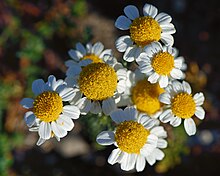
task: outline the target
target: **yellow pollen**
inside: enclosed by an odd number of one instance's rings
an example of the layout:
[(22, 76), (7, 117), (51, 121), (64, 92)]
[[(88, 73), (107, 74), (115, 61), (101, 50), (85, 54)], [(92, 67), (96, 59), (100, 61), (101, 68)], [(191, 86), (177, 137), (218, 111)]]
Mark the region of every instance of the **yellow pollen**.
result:
[(99, 62), (103, 63), (102, 59), (101, 59), (97, 56), (94, 54), (89, 54), (85, 55), (82, 59), (81, 57), (81, 60), (89, 59), (93, 61), (92, 63), (99, 63)]
[(152, 63), (151, 63), (154, 70), (154, 71), (160, 75), (169, 75), (171, 71), (174, 67), (174, 58), (170, 53), (166, 52), (158, 52), (160, 53), (156, 54), (152, 60)]
[(145, 79), (137, 82), (135, 86), (132, 88), (131, 93), (131, 98), (134, 105), (136, 105), (136, 106), (139, 111), (147, 113), (149, 115), (151, 115), (155, 113), (160, 110), (160, 108), (164, 105), (162, 104), (161, 104), (158, 98), (160, 94), (164, 92), (164, 89), (160, 88), (160, 87), (158, 83), (154, 84), (152, 84)]
[(159, 24), (156, 20), (151, 17), (147, 16), (143, 16), (145, 17), (140, 17), (135, 19), (132, 23), (130, 27), (130, 35), (132, 40), (138, 45), (142, 47), (147, 45), (155, 41), (159, 41), (161, 37), (161, 34), (162, 30)]
[(33, 113), (34, 113), (36, 117), (45, 122), (50, 122), (54, 121), (58, 118), (61, 113), (63, 109), (63, 105), (62, 98), (55, 92), (45, 91), (37, 96), (33, 104)]
[(192, 117), (195, 113), (196, 107), (195, 100), (194, 102), (192, 95), (190, 94), (184, 93), (180, 93), (178, 94), (173, 98), (172, 102), (171, 107), (173, 114), (179, 117), (184, 119)]
[(145, 129), (143, 125), (137, 122), (131, 121), (126, 121), (121, 123), (120, 123), (116, 129), (115, 135), (115, 139), (119, 148), (123, 151), (129, 153), (134, 153), (138, 154), (140, 153), (140, 149), (143, 147), (147, 140), (147, 138), (150, 133), (147, 129)]
[(80, 91), (89, 99), (96, 101), (101, 100), (99, 101), (104, 100), (110, 97), (112, 97), (117, 87), (117, 76), (115, 70), (107, 64), (103, 63), (92, 63), (82, 68), (82, 70), (80, 74), (78, 82), (79, 82)]

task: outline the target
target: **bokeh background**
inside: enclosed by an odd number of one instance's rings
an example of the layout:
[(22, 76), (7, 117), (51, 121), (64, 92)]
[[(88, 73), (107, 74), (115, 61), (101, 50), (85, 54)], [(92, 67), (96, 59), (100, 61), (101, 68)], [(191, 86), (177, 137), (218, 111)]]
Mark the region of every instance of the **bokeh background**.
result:
[[(220, 114), (219, 110), (220, 104), (220, 51), (219, 47), (220, 35), (220, 0), (142, 0), (137, 1), (125, 0), (113, 0), (109, 1), (97, 0), (0, 0), (0, 7), (0, 176), (64, 176), (121, 175), (134, 176), (138, 175), (153, 176), (163, 175), (168, 176), (195, 176), (220, 175), (219, 165), (220, 161)], [(163, 161), (158, 162), (155, 166), (147, 166), (142, 173), (128, 172), (122, 172), (118, 165), (110, 166), (106, 161), (114, 146), (106, 148), (97, 145), (95, 141), (96, 135), (109, 126), (109, 118), (102, 118), (92, 115), (80, 118), (75, 124), (75, 128), (61, 142), (51, 139), (40, 147), (36, 146), (37, 134), (29, 132), (23, 120), (24, 110), (19, 104), (22, 97), (32, 97), (31, 86), (33, 80), (40, 78), (46, 79), (48, 75), (52, 74), (61, 79), (65, 78), (65, 68), (64, 61), (70, 59), (67, 53), (68, 49), (75, 48), (76, 42), (88, 43), (100, 41), (108, 48), (112, 48), (115, 56), (120, 59), (121, 55), (116, 50), (114, 45), (115, 39), (123, 33), (114, 27), (114, 20), (123, 13), (123, 8), (129, 4), (137, 5), (141, 9), (146, 2), (151, 3), (157, 7), (160, 12), (165, 12), (171, 15), (177, 31), (174, 35), (175, 45), (179, 50), (180, 55), (184, 56), (187, 64), (186, 79), (192, 85), (194, 92), (204, 91), (206, 99), (205, 103), (206, 117), (203, 122), (197, 121), (198, 130), (195, 136), (188, 137), (181, 126), (174, 129), (166, 125), (169, 135), (169, 147), (165, 150), (166, 156)]]

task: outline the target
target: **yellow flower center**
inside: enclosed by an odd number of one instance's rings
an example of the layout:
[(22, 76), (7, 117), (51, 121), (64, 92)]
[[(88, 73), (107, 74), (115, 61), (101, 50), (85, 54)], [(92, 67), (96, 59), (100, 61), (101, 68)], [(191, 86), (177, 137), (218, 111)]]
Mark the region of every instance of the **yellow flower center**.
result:
[(123, 151), (129, 153), (134, 153), (138, 154), (140, 153), (140, 149), (143, 147), (147, 140), (147, 138), (150, 133), (147, 129), (145, 129), (143, 125), (137, 122), (131, 121), (126, 121), (121, 123), (120, 123), (116, 129), (115, 135), (115, 139), (119, 148)]
[(169, 75), (171, 71), (174, 67), (174, 58), (170, 53), (166, 52), (158, 52), (160, 53), (156, 54), (152, 60), (152, 63), (151, 63), (154, 70), (154, 71), (160, 75)]
[(164, 92), (164, 89), (160, 88), (159, 84), (157, 82), (156, 84), (152, 84), (145, 79), (143, 80), (138, 81), (131, 91), (131, 98), (133, 102), (136, 106), (139, 111), (144, 112), (150, 115), (151, 115), (157, 112), (162, 106), (158, 98), (160, 94)]
[(92, 63), (99, 63), (99, 62), (103, 63), (102, 59), (101, 59), (97, 56), (94, 54), (88, 54), (84, 56), (82, 56), (84, 57), (80, 59), (83, 60), (89, 59), (93, 61)]
[(162, 30), (159, 24), (156, 20), (151, 17), (147, 16), (143, 16), (145, 17), (140, 17), (135, 19), (132, 23), (130, 27), (130, 35), (132, 40), (138, 45), (142, 47), (147, 45), (155, 41), (159, 41), (161, 37), (161, 34)]
[(54, 121), (58, 118), (61, 113), (63, 109), (63, 105), (62, 98), (57, 94), (59, 93), (47, 91), (38, 95), (35, 100), (33, 104), (33, 113), (34, 113), (36, 117), (45, 122), (50, 122)]
[(194, 102), (192, 95), (190, 94), (184, 93), (180, 93), (178, 94), (173, 98), (172, 102), (171, 107), (173, 114), (179, 117), (184, 119), (192, 117), (195, 113), (196, 107), (195, 100)]
[(114, 93), (117, 87), (117, 76), (115, 70), (107, 64), (103, 63), (93, 63), (83, 67), (78, 80), (79, 84), (80, 90), (87, 98), (95, 101), (99, 100), (103, 100), (113, 96)]

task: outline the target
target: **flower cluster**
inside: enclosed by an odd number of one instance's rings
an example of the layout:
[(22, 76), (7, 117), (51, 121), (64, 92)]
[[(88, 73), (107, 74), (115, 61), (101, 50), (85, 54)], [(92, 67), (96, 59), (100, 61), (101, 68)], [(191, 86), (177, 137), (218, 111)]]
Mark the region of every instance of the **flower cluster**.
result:
[(46, 83), (40, 79), (33, 82), (32, 89), (36, 97), (33, 99), (29, 98), (25, 98), (21, 101), (21, 105), (29, 111), (25, 114), (24, 119), (31, 131), (36, 131), (39, 135), (39, 139), (36, 145), (40, 145), (50, 138), (55, 137), (58, 141), (66, 135), (68, 131), (72, 130), (74, 126), (72, 119), (78, 119), (80, 115), (95, 114), (103, 114), (110, 117), (115, 125), (115, 131), (103, 131), (97, 137), (96, 141), (101, 145), (110, 145), (114, 144), (116, 147), (109, 156), (108, 161), (111, 164), (119, 163), (122, 170), (128, 171), (134, 169), (141, 172), (145, 167), (146, 163), (153, 165), (157, 160), (161, 160), (165, 157), (162, 149), (166, 148), (168, 144), (166, 140), (167, 133), (162, 123), (168, 123), (174, 127), (179, 126), (183, 120), (185, 130), (188, 135), (194, 135), (196, 132), (196, 125), (193, 119), (195, 116), (202, 120), (205, 116), (205, 111), (201, 106), (204, 101), (204, 97), (203, 93), (197, 93), (193, 96), (190, 84), (183, 80), (185, 77), (184, 70), (187, 68), (183, 57), (178, 56), (178, 50), (172, 46), (175, 42), (171, 34), (175, 33), (175, 26), (171, 23), (172, 17), (165, 13), (159, 13), (157, 8), (149, 4), (145, 4), (143, 8), (143, 17), (135, 6), (129, 5), (124, 8), (125, 15), (122, 15), (117, 18), (115, 24), (116, 28), (123, 30), (129, 30), (128, 34), (118, 38), (116, 42), (116, 47), (118, 51), (124, 53), (123, 58), (124, 62), (133, 62), (136, 68), (131, 70), (118, 61), (113, 55), (111, 49), (104, 49), (104, 45), (100, 42), (93, 44), (88, 43), (85, 47), (82, 43), (77, 43), (75, 48), (69, 51), (70, 60), (66, 61), (67, 70), (65, 80), (57, 80), (53, 75), (49, 76)]

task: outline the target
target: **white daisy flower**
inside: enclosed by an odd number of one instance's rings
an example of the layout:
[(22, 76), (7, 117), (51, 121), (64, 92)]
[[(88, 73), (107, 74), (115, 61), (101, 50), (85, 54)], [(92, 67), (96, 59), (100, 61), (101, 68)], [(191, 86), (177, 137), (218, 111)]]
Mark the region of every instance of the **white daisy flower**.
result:
[(121, 99), (120, 100), (117, 104), (118, 107), (126, 106), (130, 106), (134, 105), (137, 109), (139, 111), (143, 113), (145, 113), (149, 116), (153, 118), (157, 118), (160, 114), (162, 111), (163, 104), (159, 101), (159, 95), (164, 92), (164, 89), (160, 88), (159, 84), (158, 83), (154, 84), (151, 84), (148, 80), (147, 82), (147, 78), (144, 74), (140, 73), (139, 69), (136, 69), (135, 72), (128, 70), (127, 73), (126, 88), (125, 92), (121, 95)]
[(191, 89), (190, 84), (184, 81), (181, 83), (177, 81), (173, 81), (167, 88), (165, 93), (161, 94), (159, 98), (162, 103), (166, 104), (164, 112), (160, 115), (160, 120), (164, 123), (170, 122), (172, 126), (176, 127), (180, 125), (182, 121), (183, 118), (184, 120), (184, 127), (188, 135), (194, 135), (196, 132), (196, 125), (192, 118), (194, 115), (200, 119), (201, 120), (203, 120), (205, 116), (205, 112), (203, 108), (201, 106), (204, 102), (204, 97), (203, 93), (196, 93), (193, 97), (191, 93)]
[(137, 62), (139, 66), (140, 71), (148, 76), (148, 81), (152, 83), (160, 82), (159, 83), (160, 87), (164, 88), (165, 86), (166, 88), (170, 80), (175, 79), (182, 79), (183, 77), (182, 66), (184, 61), (183, 57), (176, 57), (176, 52), (177, 50), (169, 46), (166, 46), (162, 47), (162, 45), (158, 42), (153, 42), (145, 48), (143, 53), (141, 53), (139, 59), (138, 57)]
[(90, 63), (88, 59), (86, 62), (80, 61), (76, 68), (77, 69), (72, 70), (69, 75), (67, 75), (66, 81), (69, 87), (76, 87), (76, 94), (77, 96), (73, 99), (71, 103), (76, 103), (81, 110), (81, 114), (85, 115), (89, 112), (96, 114), (103, 112), (105, 115), (109, 115), (112, 111), (116, 109), (116, 102), (120, 99), (120, 95), (124, 92), (125, 88), (126, 74), (126, 69), (113, 57), (109, 55), (105, 55), (103, 58), (103, 62), (94, 63)]
[(85, 47), (80, 43), (80, 42), (76, 44), (76, 49), (70, 49), (68, 52), (68, 53), (71, 58), (71, 60), (66, 61), (65, 64), (68, 68), (69, 67), (67, 71), (67, 76), (72, 69), (75, 69), (76, 64), (83, 60), (89, 59), (96, 63), (97, 62), (103, 62), (103, 59), (104, 55), (112, 55), (112, 50), (110, 49), (105, 49), (104, 51), (104, 45), (100, 42), (94, 43), (94, 45), (90, 44), (92, 43), (87, 43)]
[(72, 130), (74, 126), (72, 119), (79, 119), (80, 111), (78, 107), (73, 105), (64, 105), (63, 102), (67, 102), (73, 99), (75, 92), (73, 88), (68, 88), (66, 84), (63, 80), (58, 80), (52, 75), (48, 77), (48, 82), (45, 83), (42, 79), (35, 80), (32, 85), (32, 90), (36, 97), (35, 99), (29, 98), (25, 98), (19, 103), (25, 108), (30, 110), (24, 114), (24, 118), (26, 123), (28, 127), (34, 127), (29, 130), (32, 131), (37, 131), (40, 137), (39, 141), (36, 143), (39, 145), (54, 136), (58, 139), (58, 141), (62, 138), (67, 135), (67, 132)]
[[(108, 163), (112, 164), (118, 163), (121, 165), (121, 169), (127, 171), (131, 170), (135, 168), (139, 172), (144, 170), (146, 163), (147, 157), (151, 155), (153, 151), (157, 148), (158, 142), (158, 136), (162, 135), (159, 128), (154, 127), (158, 125), (158, 120), (151, 118), (144, 114), (138, 114), (138, 111), (133, 107), (128, 107), (123, 110), (119, 109), (111, 113), (110, 115), (112, 119), (117, 125), (116, 130), (114, 131), (104, 131), (100, 133), (97, 137), (96, 141), (101, 145), (111, 145), (113, 144), (118, 148), (113, 150), (108, 159)], [(156, 153), (156, 159), (160, 158)]]
[(174, 25), (171, 23), (172, 17), (165, 13), (158, 13), (158, 9), (152, 5), (146, 3), (143, 8), (143, 15), (145, 16), (140, 16), (137, 7), (133, 6), (134, 5), (129, 5), (124, 8), (124, 12), (126, 16), (122, 15), (118, 17), (115, 23), (116, 28), (123, 30), (130, 30), (130, 35), (121, 36), (116, 42), (116, 47), (119, 52), (125, 52), (123, 58), (125, 60), (128, 62), (134, 61), (139, 55), (142, 52), (143, 48), (153, 42), (161, 40), (164, 44), (172, 46), (174, 41), (172, 34), (176, 32)]

